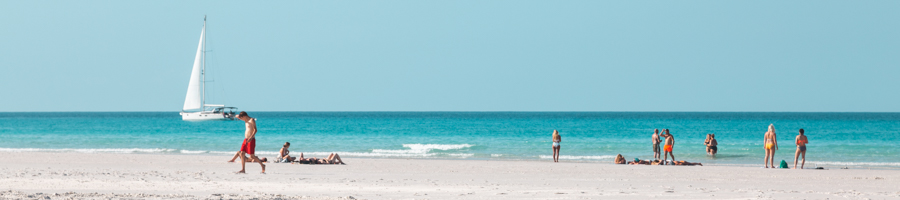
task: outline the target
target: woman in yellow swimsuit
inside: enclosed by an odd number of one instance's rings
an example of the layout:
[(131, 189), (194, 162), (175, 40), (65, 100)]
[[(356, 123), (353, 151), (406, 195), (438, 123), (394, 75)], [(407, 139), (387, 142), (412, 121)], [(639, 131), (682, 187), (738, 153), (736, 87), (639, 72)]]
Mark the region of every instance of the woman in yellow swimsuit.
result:
[(774, 154), (776, 150), (778, 150), (777, 140), (776, 138), (775, 129), (773, 124), (770, 124), (764, 138), (765, 149), (766, 153), (764, 165), (768, 169), (771, 165), (771, 168), (775, 168), (774, 165)]

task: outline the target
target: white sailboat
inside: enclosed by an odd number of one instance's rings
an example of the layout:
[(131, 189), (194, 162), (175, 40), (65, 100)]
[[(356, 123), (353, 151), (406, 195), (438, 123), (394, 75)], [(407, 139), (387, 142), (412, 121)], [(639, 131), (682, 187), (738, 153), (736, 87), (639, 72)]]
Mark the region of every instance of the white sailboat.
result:
[(179, 114), (181, 115), (183, 120), (190, 121), (217, 120), (234, 120), (236, 107), (227, 107), (221, 104), (206, 104), (205, 91), (205, 55), (206, 17), (204, 17), (204, 24), (201, 33), (200, 40), (193, 65), (192, 71), (184, 104), (182, 110)]

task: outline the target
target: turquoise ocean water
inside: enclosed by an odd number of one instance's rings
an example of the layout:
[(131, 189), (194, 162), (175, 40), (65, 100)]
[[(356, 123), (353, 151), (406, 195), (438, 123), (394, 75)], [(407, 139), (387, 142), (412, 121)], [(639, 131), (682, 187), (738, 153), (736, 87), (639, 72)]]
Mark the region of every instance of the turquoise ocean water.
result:
[[(763, 161), (763, 136), (769, 124), (775, 124), (781, 151), (776, 152), (776, 159), (791, 162), (796, 148), (793, 140), (799, 128), (805, 129), (809, 139), (807, 161), (811, 166), (900, 169), (900, 151), (897, 144), (900, 139), (900, 113), (790, 113), (606, 112), (249, 112), (252, 117), (258, 118), (257, 155), (274, 156), (285, 141), (292, 142), (291, 152), (303, 152), (310, 156), (323, 156), (334, 151), (345, 157), (512, 160), (551, 160), (551, 135), (554, 128), (562, 134), (561, 162), (611, 162), (617, 153), (629, 158), (652, 159), (651, 135), (654, 128), (669, 128), (676, 138), (675, 155), (677, 159), (716, 165), (760, 166)], [(240, 121), (185, 122), (181, 120), (177, 112), (103, 112), (13, 113), (0, 113), (0, 152), (86, 152), (162, 154), (201, 154), (222, 155), (224, 160), (238, 150), (243, 138), (244, 124)], [(707, 133), (715, 133), (719, 144), (719, 155), (711, 158), (705, 154), (703, 140)]]

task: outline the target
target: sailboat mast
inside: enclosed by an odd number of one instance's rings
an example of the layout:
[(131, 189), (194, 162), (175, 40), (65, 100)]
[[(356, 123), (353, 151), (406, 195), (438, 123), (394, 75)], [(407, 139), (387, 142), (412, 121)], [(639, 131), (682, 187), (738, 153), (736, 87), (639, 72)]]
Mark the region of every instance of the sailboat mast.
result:
[(202, 89), (201, 108), (201, 112), (205, 111), (205, 94), (206, 96), (205, 89), (205, 62), (206, 42), (206, 15), (204, 15), (204, 19), (203, 32), (204, 35), (203, 38), (202, 61), (202, 68), (201, 72), (202, 82), (201, 80), (202, 85)]

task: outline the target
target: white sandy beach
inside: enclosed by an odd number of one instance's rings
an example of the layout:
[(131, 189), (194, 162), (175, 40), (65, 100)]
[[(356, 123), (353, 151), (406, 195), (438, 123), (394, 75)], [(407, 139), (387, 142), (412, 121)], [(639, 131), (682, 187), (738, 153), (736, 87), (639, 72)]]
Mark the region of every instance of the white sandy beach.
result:
[(900, 199), (900, 170), (833, 169), (825, 170), (794, 170), (720, 166), (639, 166), (592, 163), (533, 161), (435, 160), (343, 158), (348, 165), (309, 165), (268, 163), (267, 174), (260, 174), (259, 164), (248, 164), (248, 174), (232, 174), (240, 168), (239, 163), (227, 163), (228, 156), (196, 155), (106, 154), (71, 153), (11, 153), (0, 156), (0, 199), (54, 199), (77, 198), (100, 199), (245, 199), (249, 198), (272, 199), (520, 199), (644, 199), (652, 198), (673, 199)]

